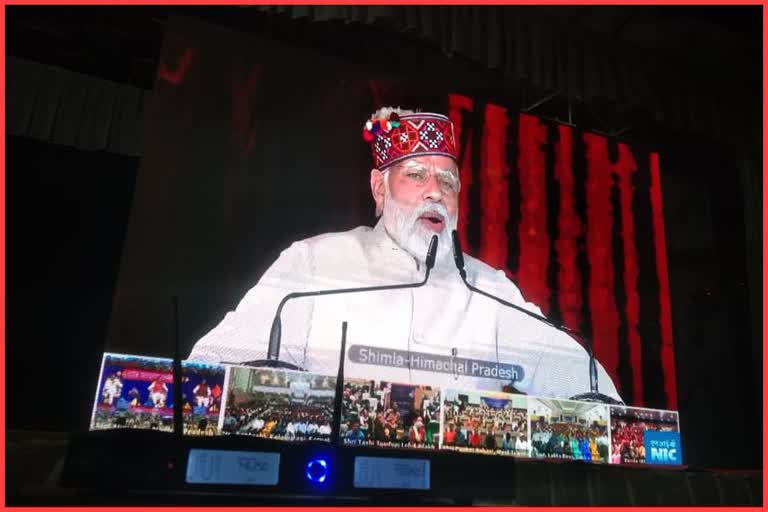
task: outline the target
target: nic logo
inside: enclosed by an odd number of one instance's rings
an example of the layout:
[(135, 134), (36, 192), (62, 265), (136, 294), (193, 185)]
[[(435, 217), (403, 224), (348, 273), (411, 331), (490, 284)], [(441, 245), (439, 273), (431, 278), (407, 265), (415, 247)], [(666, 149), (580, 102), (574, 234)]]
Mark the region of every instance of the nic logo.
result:
[(682, 465), (682, 449), (679, 432), (663, 432), (646, 430), (644, 433), (645, 458), (646, 464)]

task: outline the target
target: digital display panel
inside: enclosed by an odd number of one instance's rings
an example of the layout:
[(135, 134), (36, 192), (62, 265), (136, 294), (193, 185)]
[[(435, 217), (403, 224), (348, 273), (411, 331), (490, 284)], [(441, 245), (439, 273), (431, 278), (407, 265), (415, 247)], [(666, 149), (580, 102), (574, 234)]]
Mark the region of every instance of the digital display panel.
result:
[(280, 453), (218, 450), (192, 449), (188, 455), (186, 475), (185, 479), (187, 483), (196, 484), (226, 484), (249, 485), (276, 485), (279, 479)]
[[(416, 95), (413, 84), (353, 73), (345, 63), (185, 19), (173, 19), (171, 39), (158, 66), (157, 100), (139, 173), (110, 322), (107, 349), (116, 352), (157, 354), (157, 342), (179, 331), (184, 357), (199, 367), (183, 384), (185, 431), (188, 435), (245, 435), (291, 442), (330, 440), (336, 375), (342, 360), (345, 381), (340, 434), (341, 445), (465, 452), (546, 459), (562, 458), (599, 463), (649, 463), (643, 431), (632, 417), (614, 416), (612, 406), (577, 400), (594, 391), (629, 411), (635, 408), (677, 409), (677, 396), (659, 159), (654, 150), (520, 112), (444, 85)], [(172, 429), (167, 409), (173, 392), (166, 376), (152, 396), (138, 385), (134, 397), (119, 394), (113, 369), (102, 375), (92, 428), (141, 427)], [(671, 439), (654, 439), (657, 460), (678, 461)], [(275, 359), (295, 369), (255, 369), (250, 362)], [(183, 314), (172, 321), (165, 305), (169, 296), (177, 296)], [(210, 375), (200, 388), (204, 367), (224, 367), (223, 381)], [(191, 59), (180, 74), (168, 73), (185, 54)], [(276, 91), (292, 99), (275, 106)], [(401, 104), (415, 111), (379, 108)], [(391, 288), (360, 292), (361, 286)], [(346, 350), (340, 353), (343, 324)], [(438, 245), (428, 258), (434, 235)]]
[(430, 460), (359, 456), (355, 457), (353, 483), (355, 488), (407, 489), (430, 490), (430, 474), (431, 464)]

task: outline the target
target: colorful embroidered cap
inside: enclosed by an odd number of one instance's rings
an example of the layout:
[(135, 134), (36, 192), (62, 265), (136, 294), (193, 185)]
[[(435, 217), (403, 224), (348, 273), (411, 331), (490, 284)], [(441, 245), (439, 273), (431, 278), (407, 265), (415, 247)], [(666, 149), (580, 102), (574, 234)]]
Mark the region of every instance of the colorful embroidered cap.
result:
[(430, 155), (442, 155), (458, 161), (458, 149), (454, 134), (453, 124), (448, 117), (440, 114), (419, 112), (400, 116), (393, 112), (388, 119), (384, 118), (368, 121), (363, 130), (363, 137), (371, 146), (375, 168), (383, 170), (396, 163), (410, 157)]

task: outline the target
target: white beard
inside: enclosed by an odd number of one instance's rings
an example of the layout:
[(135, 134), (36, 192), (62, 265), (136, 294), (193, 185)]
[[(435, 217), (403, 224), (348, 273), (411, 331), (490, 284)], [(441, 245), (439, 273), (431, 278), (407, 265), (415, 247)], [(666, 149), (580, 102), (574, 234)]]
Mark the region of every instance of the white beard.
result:
[[(439, 203), (423, 203), (415, 208), (405, 207), (392, 198), (387, 186), (382, 214), (384, 225), (388, 233), (397, 244), (421, 263), (425, 262), (429, 244), (433, 235), (438, 235), (438, 243), (436, 255), (436, 266), (442, 265), (450, 261), (452, 254), (452, 239), (451, 234), (457, 225), (457, 216), (450, 217), (446, 207)], [(434, 212), (440, 214), (445, 220), (445, 227), (440, 233), (436, 233), (422, 226), (418, 219), (427, 212)]]

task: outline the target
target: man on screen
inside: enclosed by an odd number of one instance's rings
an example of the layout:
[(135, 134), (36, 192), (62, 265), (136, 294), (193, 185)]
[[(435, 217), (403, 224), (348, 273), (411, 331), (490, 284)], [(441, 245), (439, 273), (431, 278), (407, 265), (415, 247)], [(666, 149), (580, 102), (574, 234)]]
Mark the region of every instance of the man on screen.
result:
[(198, 384), (197, 384), (193, 390), (193, 394), (195, 398), (198, 407), (208, 407), (210, 403), (211, 390), (207, 383), (206, 379), (202, 379), (202, 381)]
[(113, 405), (115, 398), (120, 397), (123, 388), (123, 384), (120, 378), (121, 372), (117, 372), (109, 375), (104, 384), (102, 394), (104, 404)]
[[(590, 390), (587, 353), (576, 340), (549, 326), (469, 290), (461, 280), (453, 261), (451, 235), (457, 224), (460, 186), (457, 164), (458, 150), (451, 121), (441, 114), (421, 113), (386, 107), (374, 113), (362, 132), (371, 147), (375, 167), (370, 171), (370, 186), (379, 220), (374, 228), (362, 226), (347, 232), (325, 234), (292, 243), (245, 296), (236, 309), (195, 345), (189, 358), (214, 363), (237, 363), (266, 358), (270, 328), (279, 301), (289, 292), (420, 282), (424, 276), (426, 255), (432, 235), (438, 235), (436, 262), (427, 284), (418, 288), (306, 298), (288, 301), (282, 312), (282, 339), (280, 359), (316, 373), (333, 375), (337, 372), (342, 321), (348, 322), (345, 376), (467, 389), (501, 389), (510, 385), (521, 392), (544, 397), (566, 398)], [(503, 273), (474, 258), (464, 255), (468, 281), (479, 288), (540, 315), (538, 307), (525, 301), (517, 287)], [(608, 374), (598, 363), (598, 380), (601, 393), (620, 399)]]
[(168, 393), (168, 389), (165, 383), (160, 379), (162, 378), (156, 377), (151, 383), (148, 387), (149, 395), (154, 407), (158, 407), (160, 408), (165, 407), (165, 405)]

